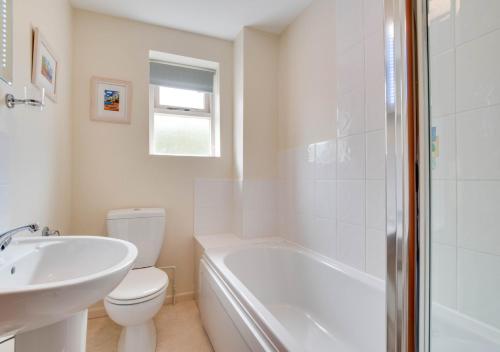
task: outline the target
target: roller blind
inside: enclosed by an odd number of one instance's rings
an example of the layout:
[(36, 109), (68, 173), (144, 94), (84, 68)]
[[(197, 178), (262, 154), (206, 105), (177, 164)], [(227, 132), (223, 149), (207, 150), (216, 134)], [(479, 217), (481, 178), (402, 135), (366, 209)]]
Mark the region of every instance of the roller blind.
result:
[(213, 88), (215, 71), (214, 70), (184, 66), (154, 61), (150, 61), (150, 83), (156, 85), (180, 89), (184, 89), (210, 93), (213, 93)]

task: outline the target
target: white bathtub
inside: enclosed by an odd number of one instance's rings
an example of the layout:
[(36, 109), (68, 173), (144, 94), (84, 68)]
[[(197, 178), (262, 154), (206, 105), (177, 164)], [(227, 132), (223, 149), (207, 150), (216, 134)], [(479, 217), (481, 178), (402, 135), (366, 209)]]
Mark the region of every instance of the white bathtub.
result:
[(199, 283), (199, 296), (200, 310), (205, 328), (217, 352), (272, 351), (345, 351), (380, 352), (385, 351), (385, 297), (383, 281), (287, 243), (261, 244), (207, 250), (201, 261)]

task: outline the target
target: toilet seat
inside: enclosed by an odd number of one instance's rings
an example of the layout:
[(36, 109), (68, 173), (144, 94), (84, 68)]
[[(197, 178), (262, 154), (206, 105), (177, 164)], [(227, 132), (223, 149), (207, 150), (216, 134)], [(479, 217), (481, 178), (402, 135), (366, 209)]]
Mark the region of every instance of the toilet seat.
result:
[(168, 286), (169, 282), (168, 277), (164, 271), (154, 267), (147, 267), (149, 268), (134, 269), (129, 272), (121, 283), (106, 297), (106, 301), (113, 304), (120, 305), (129, 305), (142, 303), (151, 300), (164, 293)]

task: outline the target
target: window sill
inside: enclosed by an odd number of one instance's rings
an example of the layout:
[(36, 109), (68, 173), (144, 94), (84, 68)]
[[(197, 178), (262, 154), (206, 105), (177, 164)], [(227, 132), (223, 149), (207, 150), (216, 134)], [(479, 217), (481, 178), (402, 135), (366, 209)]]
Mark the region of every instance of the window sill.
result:
[(165, 154), (153, 153), (149, 153), (150, 156), (159, 157), (165, 157), (184, 158), (193, 158), (212, 159), (217, 159), (221, 158), (221, 156), (211, 155), (200, 155), (180, 154)]

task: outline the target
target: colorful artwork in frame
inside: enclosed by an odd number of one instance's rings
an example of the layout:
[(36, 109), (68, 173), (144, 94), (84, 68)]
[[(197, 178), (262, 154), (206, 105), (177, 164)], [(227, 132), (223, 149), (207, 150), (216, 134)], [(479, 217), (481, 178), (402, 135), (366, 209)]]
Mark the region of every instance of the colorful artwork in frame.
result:
[(91, 119), (97, 121), (119, 123), (130, 123), (132, 88), (131, 82), (120, 80), (111, 79), (99, 77), (92, 77), (91, 82)]
[(32, 64), (32, 83), (40, 89), (44, 89), (46, 96), (55, 102), (57, 97), (58, 61), (46, 40), (40, 32), (38, 28), (33, 28), (33, 41)]

